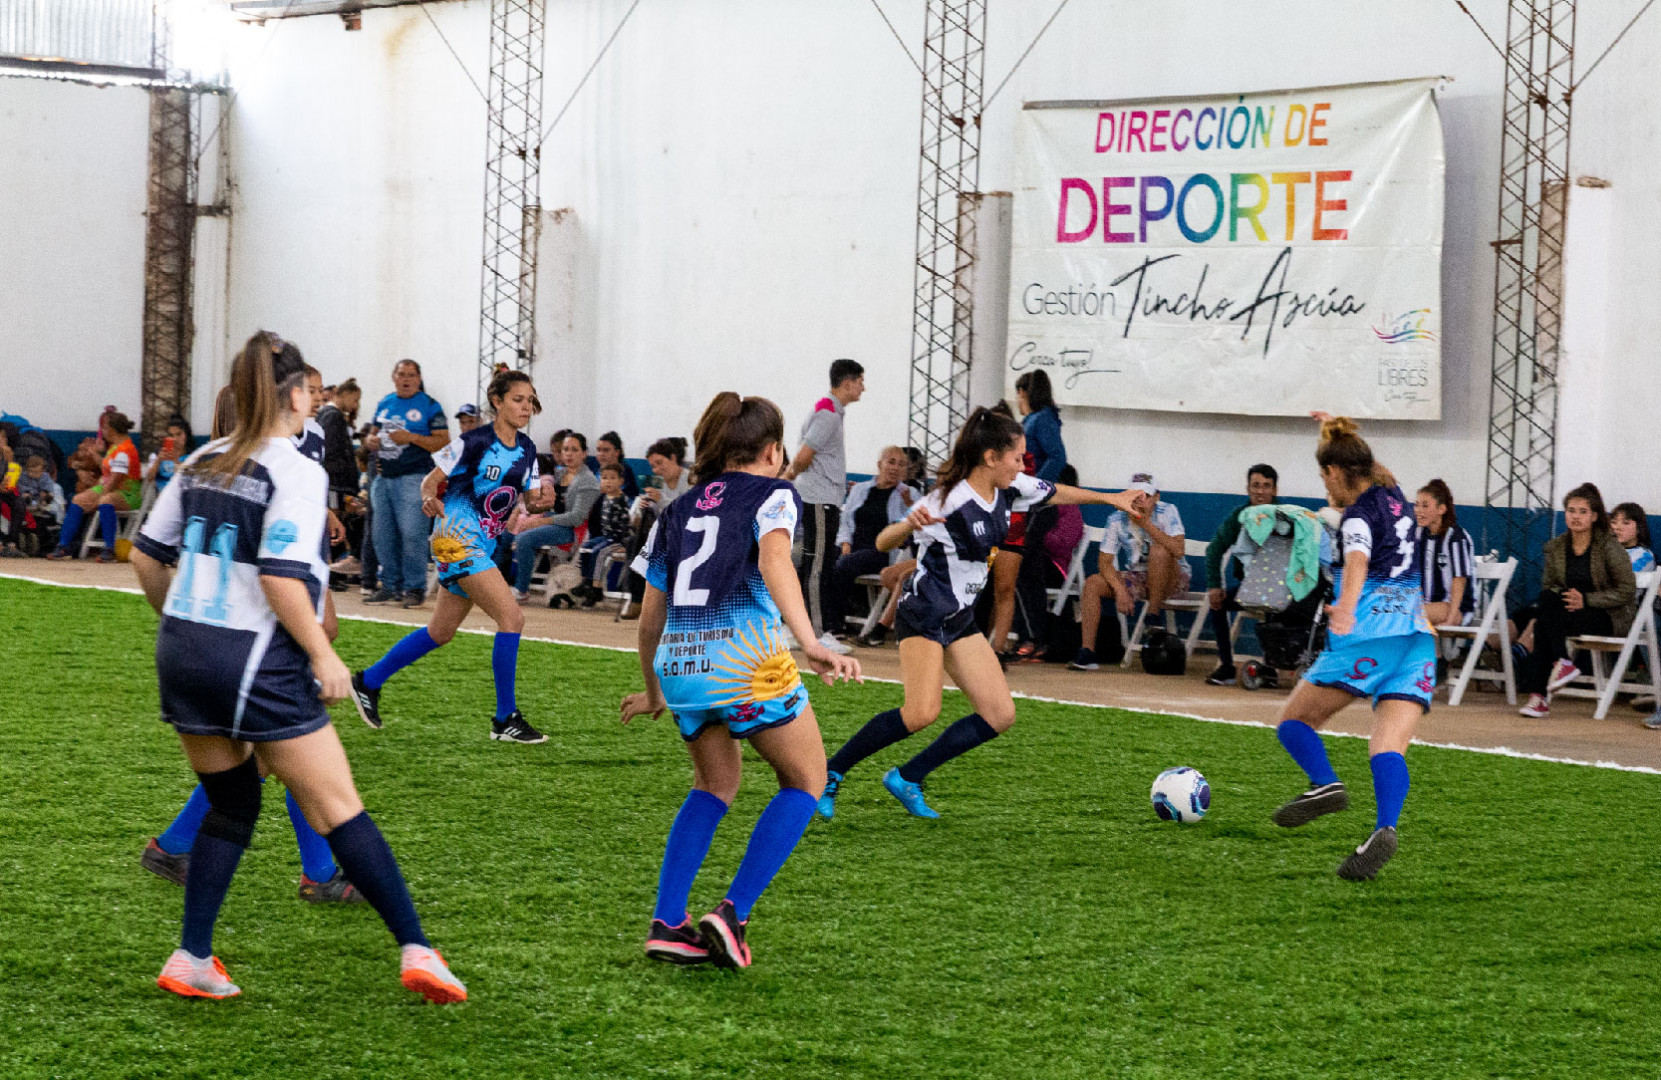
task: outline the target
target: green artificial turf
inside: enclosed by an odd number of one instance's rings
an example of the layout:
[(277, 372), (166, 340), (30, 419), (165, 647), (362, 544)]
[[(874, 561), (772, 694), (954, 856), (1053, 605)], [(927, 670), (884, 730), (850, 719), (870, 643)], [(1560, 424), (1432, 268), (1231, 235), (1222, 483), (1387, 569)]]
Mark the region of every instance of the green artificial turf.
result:
[[(171, 819), (194, 783), (170, 731), (156, 720), (152, 614), (137, 596), (0, 581), (0, 631), (6, 674), (0, 713), (0, 1078), (34, 1077), (1271, 1077), (1653, 1077), (1661, 1066), (1654, 976), (1661, 953), (1655, 776), (1417, 748), (1399, 855), (1376, 883), (1343, 883), (1332, 868), (1372, 826), (1364, 742), (1329, 742), (1356, 808), (1292, 833), (1275, 829), (1267, 814), (1302, 781), (1268, 730), (1024, 701), (1012, 733), (941, 770), (929, 785), (939, 822), (906, 818), (876, 779), (923, 744), (920, 739), (866, 762), (844, 787), (834, 824), (816, 822), (752, 918), (753, 969), (738, 975), (655, 965), (641, 955), (664, 835), (690, 780), (686, 755), (669, 720), (618, 726), (617, 699), (639, 679), (633, 655), (528, 642), (521, 651), (520, 704), (551, 741), (529, 748), (485, 739), (492, 700), (488, 637), (465, 634), (388, 685), (383, 732), (368, 731), (346, 706), (335, 711), (362, 795), (399, 857), (429, 934), (471, 989), (467, 1005), (433, 1008), (399, 988), (392, 940), (368, 906), (316, 908), (297, 901), (298, 858), (276, 787), (223, 911), (215, 947), (245, 993), (229, 1003), (175, 1000), (152, 982), (178, 937), (182, 891), (139, 869), (141, 847)], [(720, 898), (773, 784), (752, 756), (748, 785), (721, 830), (692, 900), (699, 912)], [(1211, 816), (1188, 828), (1156, 821), (1146, 798), (1154, 774), (1177, 763), (1202, 769), (1215, 789)], [(832, 748), (874, 712), (900, 703), (896, 685), (828, 689), (814, 683), (812, 697)], [(371, 661), (402, 632), (393, 626), (346, 621), (338, 646), (353, 667)]]

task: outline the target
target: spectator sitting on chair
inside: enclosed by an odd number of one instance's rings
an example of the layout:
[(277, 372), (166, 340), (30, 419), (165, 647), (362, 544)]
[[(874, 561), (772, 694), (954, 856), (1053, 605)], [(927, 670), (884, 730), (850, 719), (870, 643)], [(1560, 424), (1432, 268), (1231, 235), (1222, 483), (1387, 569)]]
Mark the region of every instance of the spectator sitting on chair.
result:
[(99, 483), (76, 495), (66, 514), (58, 548), (47, 557), (53, 559), (66, 559), (74, 557), (69, 547), (78, 540), (85, 515), (96, 510), (103, 545), (96, 560), (102, 563), (116, 562), (115, 545), (119, 513), (136, 509), (142, 501), (142, 486), (140, 461), (137, 449), (129, 435), (133, 425), (127, 416), (117, 411), (106, 411), (101, 418), (103, 441), (108, 448), (103, 457)]
[(168, 421), (166, 437), (162, 441), (157, 451), (151, 455), (145, 466), (143, 480), (155, 484), (155, 489), (158, 494), (174, 476), (179, 461), (191, 452), (191, 431), (188, 423), (181, 415), (173, 415)]
[[(1162, 614), (1166, 599), (1188, 587), (1191, 572), (1185, 557), (1185, 533), (1177, 507), (1158, 499), (1158, 487), (1149, 473), (1135, 473), (1128, 489), (1137, 492), (1135, 517), (1120, 510), (1110, 516), (1099, 551), (1099, 572), (1085, 580), (1081, 601), (1081, 649), (1069, 667), (1089, 672), (1098, 668), (1095, 650), (1100, 623), (1109, 603), (1114, 604), (1117, 614), (1128, 617), (1137, 601), (1147, 602), (1146, 622), (1152, 626)], [(1121, 574), (1116, 564), (1121, 557), (1127, 569)]]
[(22, 554), (37, 555), (41, 545), (41, 537), (55, 528), (64, 515), (65, 501), (62, 489), (47, 472), (45, 458), (35, 453), (25, 460), (23, 473), (18, 480), (17, 495), (22, 514), (21, 519), (14, 518), (13, 538), (23, 535)]
[(1564, 499), (1564, 518), (1567, 532), (1547, 541), (1542, 552), (1542, 580), (1532, 650), (1517, 673), (1518, 688), (1531, 696), (1519, 714), (1535, 719), (1550, 715), (1549, 695), (1573, 682), (1581, 673), (1569, 655), (1567, 638), (1580, 635), (1625, 636), (1636, 614), (1636, 583), (1627, 552), (1611, 533), (1600, 491), (1589, 482), (1570, 491)]
[(594, 447), (595, 456), (602, 471), (601, 478), (605, 466), (614, 464), (620, 466), (622, 473), (622, 491), (625, 497), (631, 501), (640, 495), (641, 491), (637, 477), (625, 460), (623, 443), (620, 435), (614, 431), (609, 431), (597, 438)]
[(630, 517), (630, 499), (624, 492), (623, 481), (628, 469), (618, 461), (601, 465), (599, 478), (600, 496), (594, 503), (587, 520), (588, 535), (581, 548), (580, 561), (584, 582), (571, 591), (585, 608), (591, 607), (604, 598), (608, 558), (616, 551), (626, 551), (632, 536)]
[(454, 415), (457, 429), (457, 437), (479, 426), (481, 422), (478, 406), (474, 404), (468, 403), (461, 406)]
[(902, 448), (890, 446), (882, 450), (874, 478), (854, 485), (841, 509), (840, 522), (836, 539), (840, 553), (833, 570), (832, 588), (827, 592), (825, 609), (826, 631), (839, 638), (844, 637), (849, 600), (860, 587), (856, 581), (861, 576), (878, 573), (889, 564), (890, 554), (877, 549), (876, 537), (885, 528), (904, 519), (920, 491), (903, 482), (909, 463)]
[(575, 541), (577, 527), (587, 522), (589, 513), (601, 492), (599, 481), (586, 465), (587, 445), (584, 435), (573, 431), (567, 434), (562, 446), (560, 466), (552, 479), (542, 478), (541, 505), (553, 504), (552, 512), (523, 516), (517, 524), (517, 537), (514, 542), (515, 581), (514, 586), (515, 598), (522, 602), (529, 598), (529, 589), (540, 549), (544, 547), (569, 545)]
[(1442, 479), (1433, 479), (1418, 491), (1415, 504), (1416, 528), (1413, 535), (1422, 577), (1425, 613), (1432, 626), (1469, 624), (1474, 612), (1474, 591), (1470, 586), (1475, 567), (1474, 545), (1468, 534), (1458, 525), (1451, 490)]
[(654, 442), (647, 450), (647, 461), (657, 481), (641, 493), (640, 510), (651, 510), (658, 513), (691, 488), (691, 474), (685, 463), (687, 441), (680, 437), (667, 437)]
[(853, 359), (833, 360), (829, 370), (830, 393), (816, 402), (801, 429), (801, 447), (783, 475), (794, 483), (803, 503), (799, 573), (813, 628), (820, 636), (820, 644), (834, 652), (847, 653), (850, 649), (835, 638), (825, 615), (834, 581), (834, 537), (838, 534), (840, 510), (847, 495), (844, 435), (844, 415), (846, 407), (860, 400), (864, 390), (863, 367)]
[(1642, 506), (1634, 502), (1624, 502), (1616, 506), (1610, 513), (1610, 531), (1627, 552), (1633, 571), (1637, 573), (1654, 568), (1656, 564), (1651, 545), (1651, 537), (1646, 514)]
[[(1233, 558), (1225, 568), (1224, 557), (1237, 541), (1241, 530), (1239, 514), (1248, 507), (1278, 503), (1278, 473), (1271, 465), (1259, 463), (1248, 470), (1247, 502), (1229, 511), (1207, 548), (1206, 567), (1210, 625), (1217, 644), (1219, 659), (1218, 667), (1205, 681), (1211, 686), (1233, 686), (1237, 677), (1232, 651), (1232, 629), (1228, 614), (1238, 611), (1236, 598), (1243, 573), (1240, 561)], [(1227, 582), (1231, 574), (1234, 584)]]
[(399, 360), (391, 373), (396, 390), (382, 399), (374, 412), (372, 432), (364, 439), (364, 445), (378, 456), (379, 474), (371, 486), (372, 524), (381, 588), (364, 603), (400, 603), (406, 609), (424, 604), (432, 521), (422, 512), (421, 482), (434, 468), (432, 456), (449, 442), (448, 422), (440, 403), (424, 392), (420, 366), (415, 360)]

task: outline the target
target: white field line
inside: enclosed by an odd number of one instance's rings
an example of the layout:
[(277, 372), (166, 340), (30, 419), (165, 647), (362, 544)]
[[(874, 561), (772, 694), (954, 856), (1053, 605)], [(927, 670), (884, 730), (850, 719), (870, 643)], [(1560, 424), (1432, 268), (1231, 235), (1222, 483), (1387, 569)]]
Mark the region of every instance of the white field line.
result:
[[(1661, 768), (1629, 765), (1611, 761), (1565, 758), (1517, 750), (1506, 746), (1482, 747), (1453, 743), (1431, 742), (1414, 739), (1413, 745), (1525, 760), (1654, 775), (1661, 775)], [(1222, 718), (1184, 712), (1054, 698), (1012, 691), (1012, 696), (1018, 699), (1092, 709), (1107, 709), (1156, 717), (1172, 717), (1201, 722), (1272, 730), (1272, 726), (1258, 721)], [(0, 571), (0, 579), (18, 580), (46, 586), (143, 595), (139, 588), (62, 582)], [(603, 651), (633, 654), (636, 649), (524, 634), (522, 640)], [(397, 620), (357, 615), (338, 615), (343, 620), (398, 626), (413, 626), (418, 624)], [(495, 630), (463, 627), (458, 632), (482, 636), (494, 636)], [(1365, 734), (1328, 731), (1322, 734), (1332, 737), (1367, 739)], [(872, 676), (864, 681), (900, 685), (900, 680)]]

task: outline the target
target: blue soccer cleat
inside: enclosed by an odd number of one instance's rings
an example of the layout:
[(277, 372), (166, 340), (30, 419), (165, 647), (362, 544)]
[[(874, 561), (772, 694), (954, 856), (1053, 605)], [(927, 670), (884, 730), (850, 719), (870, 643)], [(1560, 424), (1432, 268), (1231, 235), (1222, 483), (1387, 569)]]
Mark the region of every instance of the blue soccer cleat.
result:
[(819, 815), (828, 820), (834, 818), (835, 808), (835, 798), (838, 792), (840, 784), (844, 777), (835, 771), (829, 771), (823, 792), (817, 802), (816, 810)]
[(910, 815), (927, 819), (937, 819), (940, 814), (928, 806), (920, 784), (907, 781), (901, 776), (897, 767), (889, 770), (884, 776), (882, 782), (886, 790), (898, 800)]

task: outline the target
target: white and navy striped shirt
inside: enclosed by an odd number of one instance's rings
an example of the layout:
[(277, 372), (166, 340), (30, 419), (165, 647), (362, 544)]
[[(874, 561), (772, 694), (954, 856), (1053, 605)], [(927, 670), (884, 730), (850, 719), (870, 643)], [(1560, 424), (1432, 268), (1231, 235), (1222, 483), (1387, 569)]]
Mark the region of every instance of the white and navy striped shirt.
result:
[(940, 521), (915, 532), (918, 566), (904, 586), (899, 604), (916, 627), (936, 627), (958, 612), (972, 608), (987, 579), (992, 552), (1007, 538), (1011, 512), (1029, 513), (1048, 501), (1054, 492), (1054, 486), (1026, 474), (1017, 474), (1011, 487), (996, 491), (991, 502), (983, 501), (966, 480), (958, 483), (947, 493), (938, 487), (921, 500)]
[(1416, 526), (1413, 535), (1422, 576), (1423, 592), (1426, 602), (1449, 602), (1453, 580), (1461, 577), (1467, 580), (1461, 603), (1461, 612), (1474, 611), (1474, 592), (1470, 585), (1475, 563), (1474, 544), (1466, 531), (1458, 525), (1451, 525), (1439, 536), (1432, 536), (1423, 526)]

